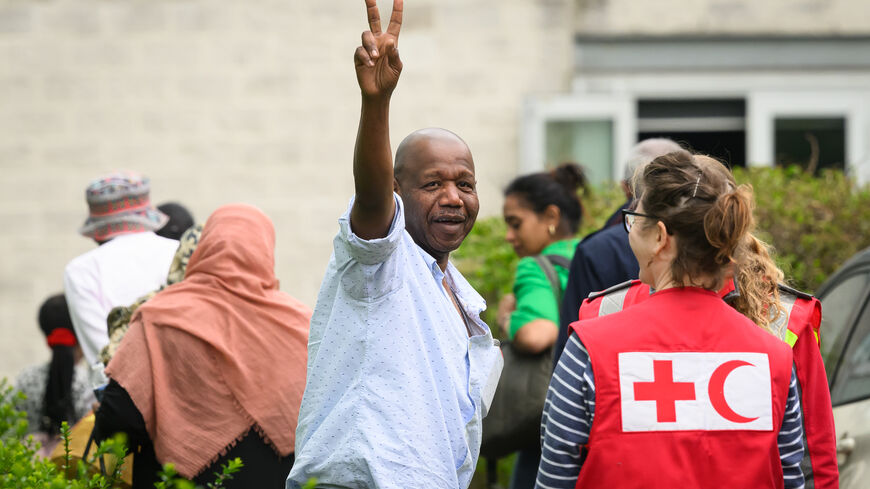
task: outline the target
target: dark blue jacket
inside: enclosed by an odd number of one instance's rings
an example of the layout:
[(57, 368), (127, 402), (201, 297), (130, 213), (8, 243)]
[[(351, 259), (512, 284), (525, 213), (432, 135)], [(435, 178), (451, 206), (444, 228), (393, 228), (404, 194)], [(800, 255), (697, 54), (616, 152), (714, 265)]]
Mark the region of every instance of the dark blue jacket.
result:
[(578, 245), (570, 266), (570, 271), (564, 294), (560, 317), (559, 335), (555, 347), (554, 361), (557, 362), (567, 341), (570, 329), (569, 324), (577, 320), (580, 306), (585, 298), (592, 292), (596, 292), (638, 277), (638, 264), (629, 246), (628, 235), (621, 224), (607, 227), (587, 236)]

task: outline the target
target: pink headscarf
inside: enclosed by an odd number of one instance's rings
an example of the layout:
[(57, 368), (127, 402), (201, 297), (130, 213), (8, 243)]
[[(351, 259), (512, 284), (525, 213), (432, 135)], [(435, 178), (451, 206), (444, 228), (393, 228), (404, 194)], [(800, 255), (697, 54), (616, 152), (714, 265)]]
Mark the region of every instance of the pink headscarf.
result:
[(138, 308), (117, 353), (105, 371), (127, 391), (143, 417), (158, 460), (162, 463), (172, 462), (181, 475), (192, 479), (253, 428), (283, 457), (293, 452), (298, 414), (306, 379), (307, 341), (311, 309), (278, 289), (278, 282), (274, 274), (274, 229), (269, 218), (253, 206), (237, 204), (219, 207), (206, 222), (201, 239), (188, 265), (184, 280), (172, 285)]

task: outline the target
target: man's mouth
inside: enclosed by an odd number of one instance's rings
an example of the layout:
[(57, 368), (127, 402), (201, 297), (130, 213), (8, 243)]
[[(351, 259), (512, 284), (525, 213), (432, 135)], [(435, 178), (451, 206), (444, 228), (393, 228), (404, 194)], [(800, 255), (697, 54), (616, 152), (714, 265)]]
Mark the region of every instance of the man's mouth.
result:
[(466, 220), (465, 216), (459, 215), (449, 215), (447, 216), (442, 216), (436, 217), (433, 221), (437, 223), (453, 224), (458, 223), (464, 223)]
[(464, 229), (467, 219), (465, 216), (453, 215), (443, 215), (433, 219), (433, 224), (444, 231), (451, 234), (459, 233)]

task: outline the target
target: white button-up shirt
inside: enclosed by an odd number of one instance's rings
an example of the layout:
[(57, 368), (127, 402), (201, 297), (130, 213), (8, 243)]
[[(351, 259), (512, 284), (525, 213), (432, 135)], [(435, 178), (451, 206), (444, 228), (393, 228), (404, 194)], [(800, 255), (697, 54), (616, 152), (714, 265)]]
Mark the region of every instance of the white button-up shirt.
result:
[(152, 232), (140, 232), (119, 236), (75, 258), (66, 266), (64, 276), (64, 290), (74, 328), (85, 357), (91, 366), (99, 361), (99, 353), (108, 343), (107, 316), (113, 307), (130, 305), (139, 298), (165, 284), (171, 263), (178, 246), (178, 241), (159, 236)]
[[(387, 237), (366, 241), (352, 234), (348, 210), (339, 220), (340, 228), (311, 323), (308, 351), (307, 383), (296, 433), (296, 460), (287, 482), (287, 488), (298, 488), (311, 477), (319, 479), (318, 487), (424, 489), (466, 488), (470, 484), (481, 443), (481, 421), (491, 400), (502, 365), (501, 353), (486, 324), (479, 317), (486, 304), (451, 263), (444, 274), (434, 259), (421, 249), (405, 230), (402, 200), (396, 195), (396, 214)], [(468, 329), (441, 282), (445, 276), (469, 320)]]

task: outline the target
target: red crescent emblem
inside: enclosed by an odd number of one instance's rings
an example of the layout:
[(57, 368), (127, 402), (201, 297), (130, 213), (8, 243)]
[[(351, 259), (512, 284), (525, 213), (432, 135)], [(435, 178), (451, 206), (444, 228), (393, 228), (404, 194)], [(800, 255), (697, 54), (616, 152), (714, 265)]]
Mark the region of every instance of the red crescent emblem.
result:
[(750, 418), (742, 416), (733, 411), (726, 401), (724, 394), (724, 384), (731, 372), (736, 369), (742, 366), (754, 366), (750, 363), (742, 360), (732, 360), (720, 365), (713, 373), (710, 380), (708, 388), (708, 392), (711, 403), (714, 409), (725, 419), (735, 423), (748, 423), (758, 419), (758, 417)]

